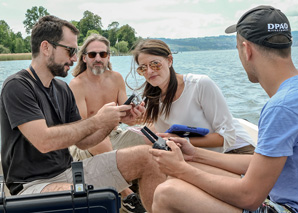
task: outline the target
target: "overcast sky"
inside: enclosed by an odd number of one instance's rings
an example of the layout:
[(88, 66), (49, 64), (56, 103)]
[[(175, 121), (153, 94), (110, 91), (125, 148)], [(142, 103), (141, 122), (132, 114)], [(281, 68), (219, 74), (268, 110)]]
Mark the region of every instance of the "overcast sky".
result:
[(47, 0), (0, 0), (0, 20), (4, 20), (15, 33), (20, 31), (25, 38), (25, 32), (23, 22), (25, 18), (26, 9), (30, 9), (34, 6), (43, 6), (51, 14), (63, 19), (79, 21), (83, 16), (83, 12), (88, 10), (95, 14), (99, 15), (102, 19), (103, 28), (106, 29), (108, 25), (114, 21), (119, 22), (120, 26), (127, 24), (134, 28), (138, 36), (155, 38), (159, 37), (168, 38), (183, 38), (213, 36), (224, 35), (224, 31), (226, 27), (237, 22), (242, 14), (253, 7), (260, 5), (270, 5), (280, 9), (288, 16), (293, 31), (298, 29), (298, 0)]

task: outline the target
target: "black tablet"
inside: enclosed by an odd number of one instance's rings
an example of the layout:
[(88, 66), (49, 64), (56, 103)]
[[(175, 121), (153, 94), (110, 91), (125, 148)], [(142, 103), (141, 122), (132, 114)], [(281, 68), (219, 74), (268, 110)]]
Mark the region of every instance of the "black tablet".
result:
[(205, 128), (195, 127), (185, 126), (187, 125), (174, 124), (165, 132), (168, 133), (172, 133), (177, 135), (181, 137), (193, 137), (204, 136), (209, 133), (209, 129)]

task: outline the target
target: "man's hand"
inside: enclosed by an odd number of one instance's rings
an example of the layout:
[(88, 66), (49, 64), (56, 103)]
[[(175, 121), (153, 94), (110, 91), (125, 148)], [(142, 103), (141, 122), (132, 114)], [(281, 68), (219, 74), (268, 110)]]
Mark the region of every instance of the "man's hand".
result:
[(137, 106), (132, 105), (132, 104), (127, 106), (132, 106), (132, 108), (131, 109), (126, 111), (126, 115), (122, 117), (121, 118), (121, 122), (122, 122), (129, 125), (135, 125), (137, 122), (139, 118), (141, 118), (145, 111), (146, 110), (144, 106), (144, 102), (143, 102)]
[(131, 110), (132, 106), (130, 105), (126, 105), (116, 106), (116, 103), (112, 102), (107, 104), (106, 104), (99, 110), (95, 116), (99, 118), (97, 119), (105, 126), (112, 130), (113, 129), (118, 125), (121, 120), (121, 118), (126, 116), (127, 112), (127, 111)]

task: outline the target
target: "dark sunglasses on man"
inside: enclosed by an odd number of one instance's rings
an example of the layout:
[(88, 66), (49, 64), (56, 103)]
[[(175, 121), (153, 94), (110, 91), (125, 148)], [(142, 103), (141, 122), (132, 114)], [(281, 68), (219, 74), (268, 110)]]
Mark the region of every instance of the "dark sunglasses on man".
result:
[(109, 54), (109, 53), (105, 51), (97, 52), (91, 51), (93, 52), (84, 53), (86, 56), (87, 54), (89, 58), (95, 58), (97, 55), (98, 53), (101, 58), (106, 58)]
[(54, 48), (56, 48), (56, 46), (64, 47), (69, 53), (69, 57), (73, 57), (78, 51), (77, 48), (75, 48), (64, 45), (54, 42), (48, 41), (51, 45), (53, 45)]

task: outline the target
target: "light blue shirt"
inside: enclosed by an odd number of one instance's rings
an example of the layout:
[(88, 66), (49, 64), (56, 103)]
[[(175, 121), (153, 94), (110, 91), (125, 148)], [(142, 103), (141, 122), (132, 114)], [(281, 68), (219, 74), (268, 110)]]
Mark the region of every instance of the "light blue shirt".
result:
[(255, 152), (265, 156), (274, 157), (278, 157), (287, 156), (287, 160), (283, 169), (277, 181), (269, 194), (272, 201), (282, 204), (287, 204), (298, 211), (298, 75), (283, 82), (277, 92), (266, 104), (263, 108), (260, 116), (259, 125), (259, 134), (257, 147)]

